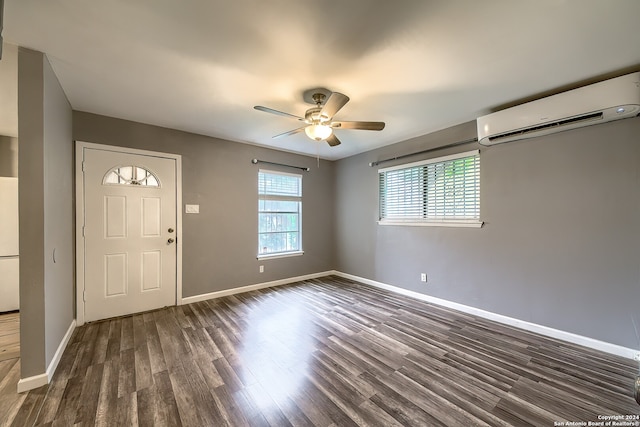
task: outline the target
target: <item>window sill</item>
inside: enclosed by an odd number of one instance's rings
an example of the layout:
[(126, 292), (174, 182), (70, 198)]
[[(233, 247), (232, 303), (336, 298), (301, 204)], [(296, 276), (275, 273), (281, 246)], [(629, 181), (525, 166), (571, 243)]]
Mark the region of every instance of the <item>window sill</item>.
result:
[(265, 259), (269, 259), (284, 258), (289, 257), (300, 256), (304, 254), (304, 251), (297, 251), (293, 252), (279, 253), (272, 254), (268, 254), (258, 255), (257, 258), (258, 260)]
[(396, 221), (390, 220), (388, 221), (378, 221), (378, 225), (382, 225), (386, 226), (390, 225), (395, 226), (416, 226), (439, 227), (447, 227), (470, 228), (481, 228), (485, 222), (476, 220), (462, 221)]

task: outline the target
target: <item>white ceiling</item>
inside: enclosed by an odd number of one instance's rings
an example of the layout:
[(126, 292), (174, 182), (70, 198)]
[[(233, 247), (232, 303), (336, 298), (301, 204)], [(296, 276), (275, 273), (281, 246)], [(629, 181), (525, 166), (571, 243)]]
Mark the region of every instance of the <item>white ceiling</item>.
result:
[[(5, 0), (4, 41), (46, 53), (74, 109), (218, 137), (334, 159), (341, 158), (475, 119), (499, 106), (612, 73), (620, 73), (640, 66), (639, 0), (413, 0), (182, 0)], [(381, 121), (388, 123), (383, 132), (337, 130), (342, 145), (332, 148), (310, 140), (303, 134), (272, 140), (271, 136), (299, 127), (298, 121), (253, 110), (257, 104), (300, 115), (311, 106), (303, 101), (304, 92), (317, 86), (347, 94), (352, 100), (337, 114), (335, 119)]]

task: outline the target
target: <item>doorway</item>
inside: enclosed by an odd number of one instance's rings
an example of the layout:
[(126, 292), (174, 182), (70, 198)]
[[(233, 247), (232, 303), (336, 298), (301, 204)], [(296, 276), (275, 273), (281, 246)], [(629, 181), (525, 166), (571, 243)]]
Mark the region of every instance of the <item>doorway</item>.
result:
[(0, 371), (7, 372), (7, 364), (14, 364), (19, 372), (20, 343), (19, 258), (19, 233), (18, 186), (18, 47), (5, 41), (0, 69), (0, 129)]
[(76, 147), (77, 247), (77, 324), (140, 312), (181, 303), (181, 193), (181, 157), (177, 155), (78, 142)]

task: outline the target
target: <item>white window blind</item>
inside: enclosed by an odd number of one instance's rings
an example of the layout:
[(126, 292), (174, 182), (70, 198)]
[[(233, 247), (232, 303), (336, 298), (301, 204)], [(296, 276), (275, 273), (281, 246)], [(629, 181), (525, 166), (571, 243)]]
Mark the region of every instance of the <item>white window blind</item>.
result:
[(480, 160), (479, 151), (468, 152), (379, 170), (379, 218), (381, 223), (479, 223), (480, 215)]
[(301, 236), (302, 175), (260, 170), (258, 176), (258, 257), (265, 256), (281, 255), (301, 252), (302, 245)]

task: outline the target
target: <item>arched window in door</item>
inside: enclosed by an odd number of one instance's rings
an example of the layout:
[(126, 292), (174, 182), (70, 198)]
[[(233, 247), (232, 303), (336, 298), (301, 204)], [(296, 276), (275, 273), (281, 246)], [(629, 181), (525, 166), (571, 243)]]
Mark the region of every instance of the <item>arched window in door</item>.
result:
[(158, 178), (150, 171), (144, 167), (136, 166), (118, 166), (112, 169), (103, 177), (103, 185), (130, 185), (152, 187), (161, 187)]

